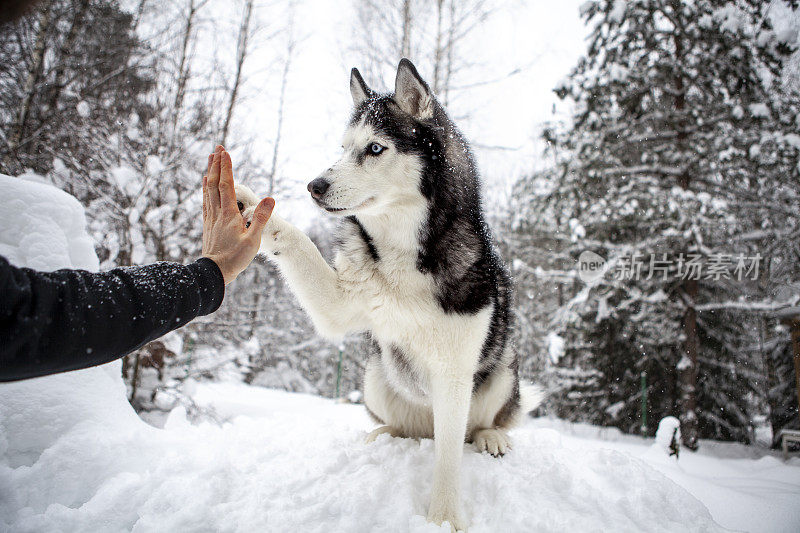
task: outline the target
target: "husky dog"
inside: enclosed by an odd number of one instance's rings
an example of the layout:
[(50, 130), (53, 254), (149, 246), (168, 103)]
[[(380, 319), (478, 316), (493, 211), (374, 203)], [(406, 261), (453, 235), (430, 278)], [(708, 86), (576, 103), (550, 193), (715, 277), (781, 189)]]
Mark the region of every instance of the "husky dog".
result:
[[(355, 107), (344, 137), (342, 158), (307, 185), (313, 201), (322, 209), (343, 219), (333, 269), (306, 235), (274, 214), (263, 231), (262, 248), (278, 266), (320, 333), (335, 339), (355, 331), (368, 331), (379, 349), (367, 363), (363, 395), (369, 414), (382, 426), (367, 436), (370, 442), (385, 432), (395, 437), (435, 438), (435, 467), (428, 519), (438, 524), (448, 521), (455, 530), (467, 526), (460, 505), (460, 466), (465, 440), (497, 457), (511, 448), (507, 430), (538, 402), (536, 389), (525, 398), (518, 379), (518, 357), (510, 343), (511, 284), (508, 273), (492, 245), (490, 233), (481, 211), (478, 174), (469, 146), (409, 59), (402, 59), (398, 67), (394, 94), (378, 94), (368, 87), (356, 68), (351, 71), (350, 88)], [(239, 186), (236, 194), (245, 219), (250, 220), (258, 198), (247, 188)]]

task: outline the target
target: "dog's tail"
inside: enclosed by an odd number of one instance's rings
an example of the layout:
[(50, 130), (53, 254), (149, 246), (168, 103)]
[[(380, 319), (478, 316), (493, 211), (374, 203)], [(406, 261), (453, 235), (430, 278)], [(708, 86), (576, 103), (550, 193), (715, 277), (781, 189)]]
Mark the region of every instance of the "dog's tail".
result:
[(521, 414), (527, 414), (534, 410), (542, 403), (546, 396), (544, 388), (539, 385), (524, 381), (520, 382), (520, 396)]

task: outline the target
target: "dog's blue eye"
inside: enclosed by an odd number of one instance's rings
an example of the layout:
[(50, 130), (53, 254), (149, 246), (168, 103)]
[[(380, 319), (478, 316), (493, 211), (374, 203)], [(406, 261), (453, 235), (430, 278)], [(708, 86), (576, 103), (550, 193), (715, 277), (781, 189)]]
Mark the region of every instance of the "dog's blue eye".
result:
[(385, 148), (385, 147), (377, 143), (373, 143), (369, 146), (369, 150), (371, 154), (376, 155), (380, 154)]

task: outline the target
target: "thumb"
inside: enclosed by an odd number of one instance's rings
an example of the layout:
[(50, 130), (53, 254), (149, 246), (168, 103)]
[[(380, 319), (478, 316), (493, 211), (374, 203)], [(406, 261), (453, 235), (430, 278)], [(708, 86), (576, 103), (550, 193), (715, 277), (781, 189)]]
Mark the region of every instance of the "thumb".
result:
[(268, 197), (261, 200), (254, 211), (249, 232), (254, 235), (260, 234), (263, 230), (272, 214), (275, 204), (274, 199)]

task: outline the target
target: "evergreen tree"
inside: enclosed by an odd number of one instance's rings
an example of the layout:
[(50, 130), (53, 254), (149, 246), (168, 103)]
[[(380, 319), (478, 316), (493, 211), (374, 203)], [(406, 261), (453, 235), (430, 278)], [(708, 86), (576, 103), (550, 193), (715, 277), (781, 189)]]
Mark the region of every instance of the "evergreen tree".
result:
[[(551, 139), (565, 157), (547, 194), (537, 196), (532, 209), (557, 212), (561, 232), (553, 237), (561, 257), (568, 254), (574, 262), (582, 251), (591, 250), (606, 259), (610, 272), (575, 289), (556, 317), (567, 347), (558, 365), (568, 373), (561, 415), (579, 406), (584, 418), (630, 431), (638, 427), (641, 398), (641, 373), (647, 374), (650, 419), (678, 412), (684, 446), (696, 450), (699, 437), (749, 440), (753, 396), (764, 393), (757, 377), (761, 364), (742, 347), (752, 340), (753, 313), (777, 306), (775, 286), (744, 279), (755, 277), (753, 271), (736, 272), (738, 253), (748, 269), (758, 263), (762, 281), (766, 264), (758, 256), (798, 229), (798, 185), (798, 96), (780, 83), (784, 60), (793, 48), (797, 33), (773, 31), (766, 3), (758, 1), (602, 0), (585, 4), (582, 15), (593, 27), (586, 55), (556, 93), (573, 98), (577, 108), (571, 128)], [(788, 283), (799, 278), (795, 266), (780, 273)]]
[(85, 182), (90, 172), (104, 167), (98, 157), (109, 150), (109, 137), (117, 127), (118, 119), (139, 111), (148, 119), (154, 111), (141, 103), (140, 96), (153, 89), (153, 73), (131, 61), (144, 46), (131, 30), (133, 17), (113, 2), (80, 0), (43, 2), (31, 15), (3, 28), (0, 37), (3, 69), (0, 74), (3, 97), (0, 107), (0, 126), (5, 142), (0, 147), (0, 157), (3, 172), (14, 176), (28, 169), (43, 175), (62, 165), (70, 166), (81, 175), (67, 184), (68, 190), (82, 199), (99, 196), (99, 191), (90, 192)]

